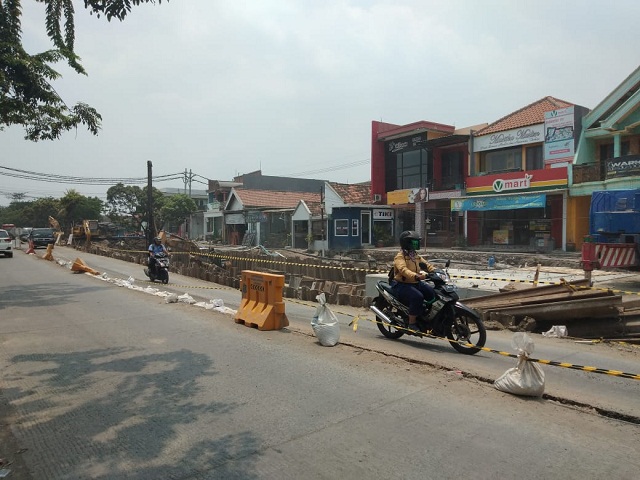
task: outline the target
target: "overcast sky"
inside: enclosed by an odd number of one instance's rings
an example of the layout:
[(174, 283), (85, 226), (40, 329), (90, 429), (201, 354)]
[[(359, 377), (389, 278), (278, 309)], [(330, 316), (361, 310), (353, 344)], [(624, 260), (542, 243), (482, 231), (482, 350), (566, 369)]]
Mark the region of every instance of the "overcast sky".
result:
[[(76, 49), (89, 76), (79, 76), (63, 64), (57, 66), (63, 77), (54, 86), (70, 106), (81, 100), (95, 107), (103, 116), (102, 129), (97, 138), (83, 129), (66, 133), (60, 140), (34, 143), (24, 140), (24, 131), (16, 126), (0, 132), (0, 166), (48, 174), (104, 178), (147, 177), (147, 161), (151, 160), (154, 176), (189, 171), (209, 179), (230, 180), (236, 175), (261, 169), (264, 175), (291, 176), (354, 183), (370, 180), (371, 120), (402, 124), (425, 120), (462, 127), (493, 121), (548, 95), (592, 109), (640, 64), (640, 1), (546, 0), (529, 1), (333, 0), (172, 0), (168, 3), (136, 7), (123, 23), (90, 16), (80, 0), (76, 2)], [(61, 196), (70, 188), (104, 199), (108, 186), (76, 185), (26, 180), (0, 175), (0, 205), (8, 204), (7, 193), (26, 193), (30, 197)], [(51, 48), (45, 33), (44, 8), (33, 0), (23, 0), (23, 38), (29, 54)], [(155, 184), (159, 187), (184, 187), (180, 180)], [(204, 184), (192, 183), (193, 189), (206, 189)]]

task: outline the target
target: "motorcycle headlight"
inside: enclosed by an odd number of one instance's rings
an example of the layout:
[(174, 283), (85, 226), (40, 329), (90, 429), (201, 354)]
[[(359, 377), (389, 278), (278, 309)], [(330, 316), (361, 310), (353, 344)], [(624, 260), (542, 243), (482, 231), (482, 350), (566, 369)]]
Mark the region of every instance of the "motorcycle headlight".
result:
[(444, 271), (437, 271), (436, 274), (440, 279), (446, 282), (449, 282), (450, 280), (450, 276)]

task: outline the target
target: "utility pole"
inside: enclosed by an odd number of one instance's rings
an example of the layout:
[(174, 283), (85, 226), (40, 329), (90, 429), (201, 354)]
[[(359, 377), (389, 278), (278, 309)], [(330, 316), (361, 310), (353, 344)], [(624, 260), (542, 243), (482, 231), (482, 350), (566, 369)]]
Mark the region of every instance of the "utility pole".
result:
[[(183, 180), (184, 184), (184, 194), (187, 195), (191, 198), (192, 189), (192, 181), (195, 175), (190, 168), (188, 172), (186, 168), (185, 168)], [(190, 236), (190, 217), (185, 222), (185, 232), (188, 239)], [(187, 194), (187, 183), (189, 188)]]
[[(183, 176), (184, 190), (184, 194), (187, 195), (187, 193), (191, 198), (191, 191), (192, 181), (195, 175), (190, 168), (188, 172), (187, 171), (186, 167)], [(188, 193), (187, 192), (187, 184), (188, 186)]]
[(320, 190), (320, 202), (321, 224), (321, 256), (324, 257), (325, 255), (325, 223), (324, 219), (325, 205), (325, 200), (324, 183)]
[(148, 160), (147, 165), (148, 172), (147, 199), (147, 206), (148, 210), (147, 221), (147, 245), (153, 244), (154, 233), (153, 210), (152, 178), (152, 162)]

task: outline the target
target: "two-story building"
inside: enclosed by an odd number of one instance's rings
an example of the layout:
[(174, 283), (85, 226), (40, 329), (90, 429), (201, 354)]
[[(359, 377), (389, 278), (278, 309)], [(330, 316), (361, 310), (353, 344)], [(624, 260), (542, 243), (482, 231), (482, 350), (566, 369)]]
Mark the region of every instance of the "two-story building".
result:
[(465, 235), (469, 245), (507, 249), (552, 250), (556, 248), (565, 248), (569, 182), (568, 171), (573, 159), (577, 138), (576, 131), (580, 131), (582, 117), (588, 109), (551, 97), (545, 97), (506, 116), (473, 133), (470, 140), (470, 163), (465, 196), (451, 201), (451, 211), (465, 214)]
[(447, 125), (425, 121), (421, 121), (405, 125), (397, 125), (372, 121), (371, 158), (372, 200), (376, 203), (392, 206), (393, 212), (382, 212), (393, 220), (381, 219), (373, 232), (397, 239), (400, 232), (411, 229), (419, 232), (425, 240), (425, 245), (449, 246), (459, 243), (463, 237), (464, 214), (452, 213), (450, 201), (463, 196), (469, 163), (469, 139), (472, 131), (484, 128), (486, 124), (460, 129)]
[(570, 190), (571, 206), (568, 216), (567, 239), (580, 250), (584, 238), (589, 232), (589, 213), (592, 192), (602, 190), (628, 190), (640, 188), (640, 66), (582, 119), (582, 131), (576, 151)]

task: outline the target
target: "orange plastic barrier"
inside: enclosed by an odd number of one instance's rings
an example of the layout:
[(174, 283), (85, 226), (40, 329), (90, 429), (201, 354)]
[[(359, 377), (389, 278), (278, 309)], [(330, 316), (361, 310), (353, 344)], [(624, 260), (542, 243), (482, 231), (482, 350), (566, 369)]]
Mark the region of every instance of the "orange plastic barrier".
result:
[(50, 243), (47, 247), (47, 249), (46, 254), (42, 257), (43, 259), (51, 261), (54, 260), (52, 253), (54, 246), (51, 244)]
[(82, 259), (78, 258), (77, 258), (72, 265), (71, 270), (71, 271), (76, 272), (83, 272), (90, 273), (94, 275), (98, 275), (100, 273), (99, 272), (89, 267)]
[(235, 323), (243, 323), (250, 327), (256, 327), (260, 330), (278, 330), (289, 325), (285, 312), (285, 305), (282, 299), (282, 295), (284, 284), (284, 276), (253, 271), (242, 271), (241, 280), (242, 300), (235, 317)]

